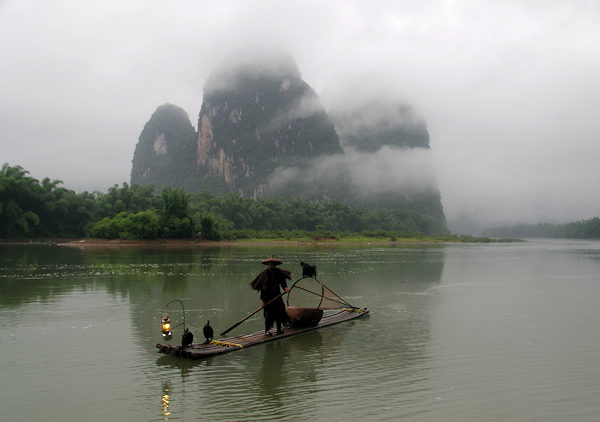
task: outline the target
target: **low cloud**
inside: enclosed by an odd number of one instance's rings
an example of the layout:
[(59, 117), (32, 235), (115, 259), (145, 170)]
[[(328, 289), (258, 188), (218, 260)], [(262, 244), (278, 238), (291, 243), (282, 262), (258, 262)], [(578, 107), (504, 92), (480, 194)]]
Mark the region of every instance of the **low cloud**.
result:
[(320, 157), (300, 167), (293, 167), (277, 168), (270, 179), (270, 183), (274, 188), (279, 188), (299, 179), (308, 180), (309, 183), (325, 183), (329, 186), (335, 185), (336, 181), (348, 181), (353, 187), (355, 192), (363, 192), (367, 195), (375, 193), (382, 194), (412, 191), (436, 190), (436, 180), (430, 151), (422, 148), (410, 149), (403, 149), (384, 146), (375, 153), (367, 153), (349, 149), (345, 153)]

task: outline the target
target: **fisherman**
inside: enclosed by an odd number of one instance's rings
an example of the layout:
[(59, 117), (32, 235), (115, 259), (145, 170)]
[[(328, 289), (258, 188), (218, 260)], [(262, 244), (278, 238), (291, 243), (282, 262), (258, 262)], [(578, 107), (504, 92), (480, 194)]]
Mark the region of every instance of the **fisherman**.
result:
[(286, 293), (290, 291), (286, 283), (286, 279), (291, 279), (291, 274), (289, 271), (276, 267), (282, 263), (281, 259), (275, 259), (272, 254), (271, 257), (261, 261), (262, 264), (267, 265), (267, 269), (260, 273), (250, 284), (254, 290), (260, 291), (260, 298), (264, 307), (265, 331), (265, 336), (272, 336), (270, 331), (275, 321), (277, 329), (277, 334), (283, 334), (282, 325), (287, 325), (290, 320), (287, 314), (285, 305), (281, 297), (282, 295), (280, 288), (283, 288)]

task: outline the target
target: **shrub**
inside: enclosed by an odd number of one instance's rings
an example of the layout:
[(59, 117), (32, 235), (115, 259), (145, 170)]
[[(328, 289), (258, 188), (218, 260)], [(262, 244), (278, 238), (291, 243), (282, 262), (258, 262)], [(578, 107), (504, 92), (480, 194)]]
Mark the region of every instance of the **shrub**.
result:
[(89, 231), (89, 234), (91, 237), (105, 239), (114, 239), (119, 237), (119, 230), (116, 224), (114, 218), (106, 217), (94, 224)]
[(160, 221), (160, 217), (154, 210), (148, 210), (127, 216), (126, 218), (122, 219), (119, 225), (119, 233), (122, 238), (131, 240), (144, 239), (156, 239), (159, 235), (161, 231)]
[(218, 230), (218, 225), (213, 215), (209, 213), (204, 213), (200, 219), (200, 229), (202, 238), (209, 240), (221, 240), (221, 235)]

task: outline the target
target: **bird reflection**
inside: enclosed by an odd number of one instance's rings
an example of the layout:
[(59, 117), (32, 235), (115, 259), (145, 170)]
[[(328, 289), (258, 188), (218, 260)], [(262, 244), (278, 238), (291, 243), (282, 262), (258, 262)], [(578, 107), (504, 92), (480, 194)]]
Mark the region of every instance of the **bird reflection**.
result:
[(183, 359), (165, 355), (160, 357), (156, 361), (157, 366), (162, 366), (170, 368), (176, 368), (180, 370), (180, 374), (183, 381), (185, 381), (189, 376), (192, 372), (193, 368), (201, 365), (205, 365), (209, 366), (211, 362), (202, 360), (195, 361), (191, 360)]

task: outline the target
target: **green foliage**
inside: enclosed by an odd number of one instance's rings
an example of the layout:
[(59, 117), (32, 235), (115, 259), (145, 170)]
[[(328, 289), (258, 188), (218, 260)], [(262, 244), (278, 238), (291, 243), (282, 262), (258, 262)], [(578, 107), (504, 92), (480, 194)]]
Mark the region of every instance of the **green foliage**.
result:
[(110, 187), (106, 193), (73, 192), (59, 186), (62, 182), (45, 179), (40, 183), (19, 166), (13, 167), (5, 164), (0, 171), (0, 237), (8, 238), (29, 237), (82, 237), (87, 234), (93, 237), (109, 239), (119, 238), (134, 239), (179, 238), (192, 238), (196, 230), (200, 230), (204, 238), (213, 240), (246, 238), (258, 236), (268, 238), (336, 238), (339, 233), (363, 233), (374, 236), (383, 235), (398, 238), (415, 236), (442, 236), (450, 234), (438, 220), (417, 212), (400, 209), (371, 209), (353, 206), (337, 201), (312, 202), (296, 199), (291, 200), (246, 198), (234, 193), (224, 196), (217, 196), (207, 192), (189, 194), (180, 188), (164, 188), (159, 196), (153, 196), (153, 186), (130, 186), (125, 183)]
[(137, 185), (131, 186), (124, 182), (121, 187), (115, 185), (109, 188), (106, 194), (96, 193), (98, 208), (96, 218), (106, 216), (113, 217), (119, 213), (125, 211), (134, 213), (157, 207), (160, 202), (154, 195), (154, 186), (141, 186)]
[(161, 193), (161, 197), (164, 217), (167, 219), (174, 218), (179, 218), (179, 219), (188, 217), (188, 197), (184, 190), (180, 188), (165, 187)]
[(221, 240), (221, 234), (218, 230), (218, 224), (215, 217), (211, 213), (206, 213), (201, 216), (199, 224), (200, 230), (200, 236), (205, 239), (210, 240)]
[(161, 217), (155, 210), (148, 210), (133, 214), (128, 215), (117, 223), (119, 230), (119, 237), (130, 240), (147, 239), (155, 239), (159, 237), (162, 228), (160, 223)]
[(580, 220), (564, 224), (551, 224), (547, 223), (533, 224), (523, 224), (501, 227), (490, 229), (484, 232), (485, 236), (500, 237), (545, 238), (562, 238), (585, 239), (600, 239), (600, 218), (595, 217), (587, 220)]
[(105, 217), (92, 226), (89, 231), (90, 235), (95, 238), (108, 239), (115, 239), (119, 237), (119, 229), (114, 218), (109, 217)]
[(194, 226), (188, 212), (188, 204), (189, 200), (188, 196), (183, 189), (166, 187), (162, 191), (161, 195), (163, 210), (162, 208), (161, 229), (161, 236), (168, 238), (190, 238), (193, 234)]
[(182, 218), (174, 217), (169, 217), (171, 218), (161, 220), (161, 224), (160, 237), (167, 238), (192, 238), (194, 231), (194, 226), (190, 218), (186, 217)]
[(0, 172), (0, 237), (42, 237), (51, 235), (56, 237), (79, 236), (84, 235), (84, 226), (88, 223), (91, 212), (88, 208), (87, 193), (77, 194), (73, 191), (58, 187), (62, 182), (57, 180), (51, 181), (47, 178), (41, 182), (29, 176), (29, 173), (19, 166), (12, 167), (8, 164), (4, 164)]
[(0, 170), (0, 237), (6, 237), (12, 235), (21, 235), (28, 234), (33, 226), (39, 224), (39, 216), (32, 210), (35, 197), (39, 190), (39, 185), (36, 180), (28, 176), (29, 173), (19, 166), (11, 167), (5, 163)]
[(448, 233), (444, 226), (432, 218), (415, 212), (398, 209), (394, 210), (370, 209), (352, 206), (336, 201), (311, 202), (300, 200), (256, 199), (244, 198), (235, 193), (224, 197), (219, 197), (206, 192), (191, 195), (190, 208), (196, 217), (208, 212), (218, 221), (224, 236), (234, 237), (245, 236), (239, 230), (272, 231), (300, 231), (321, 233), (322, 237), (341, 232), (359, 233), (363, 231), (394, 231), (399, 238), (416, 233), (423, 235), (447, 235)]
[(111, 204), (104, 209), (110, 209), (111, 213), (118, 209), (127, 208), (129, 211), (123, 211), (112, 217), (105, 217), (92, 226), (89, 232), (92, 237), (109, 239), (120, 238), (132, 240), (142, 239), (173, 238), (191, 238), (194, 230), (194, 225), (188, 214), (188, 195), (181, 189), (165, 188), (162, 192), (160, 198), (162, 205), (162, 210), (154, 209), (149, 209), (137, 212), (130, 211), (136, 210), (140, 204), (150, 205), (157, 202), (146, 197), (152, 190), (134, 186), (131, 190), (125, 183), (121, 189), (115, 186), (108, 193), (109, 200), (104, 204)]
[(90, 236), (97, 238), (112, 239), (120, 238), (130, 240), (145, 240), (161, 238), (178, 238), (185, 237), (190, 238), (193, 231), (193, 226), (191, 222), (188, 218), (181, 218), (173, 217), (166, 219), (158, 210), (149, 210), (131, 214), (126, 212), (119, 213), (114, 217), (106, 217), (99, 221), (90, 228)]

